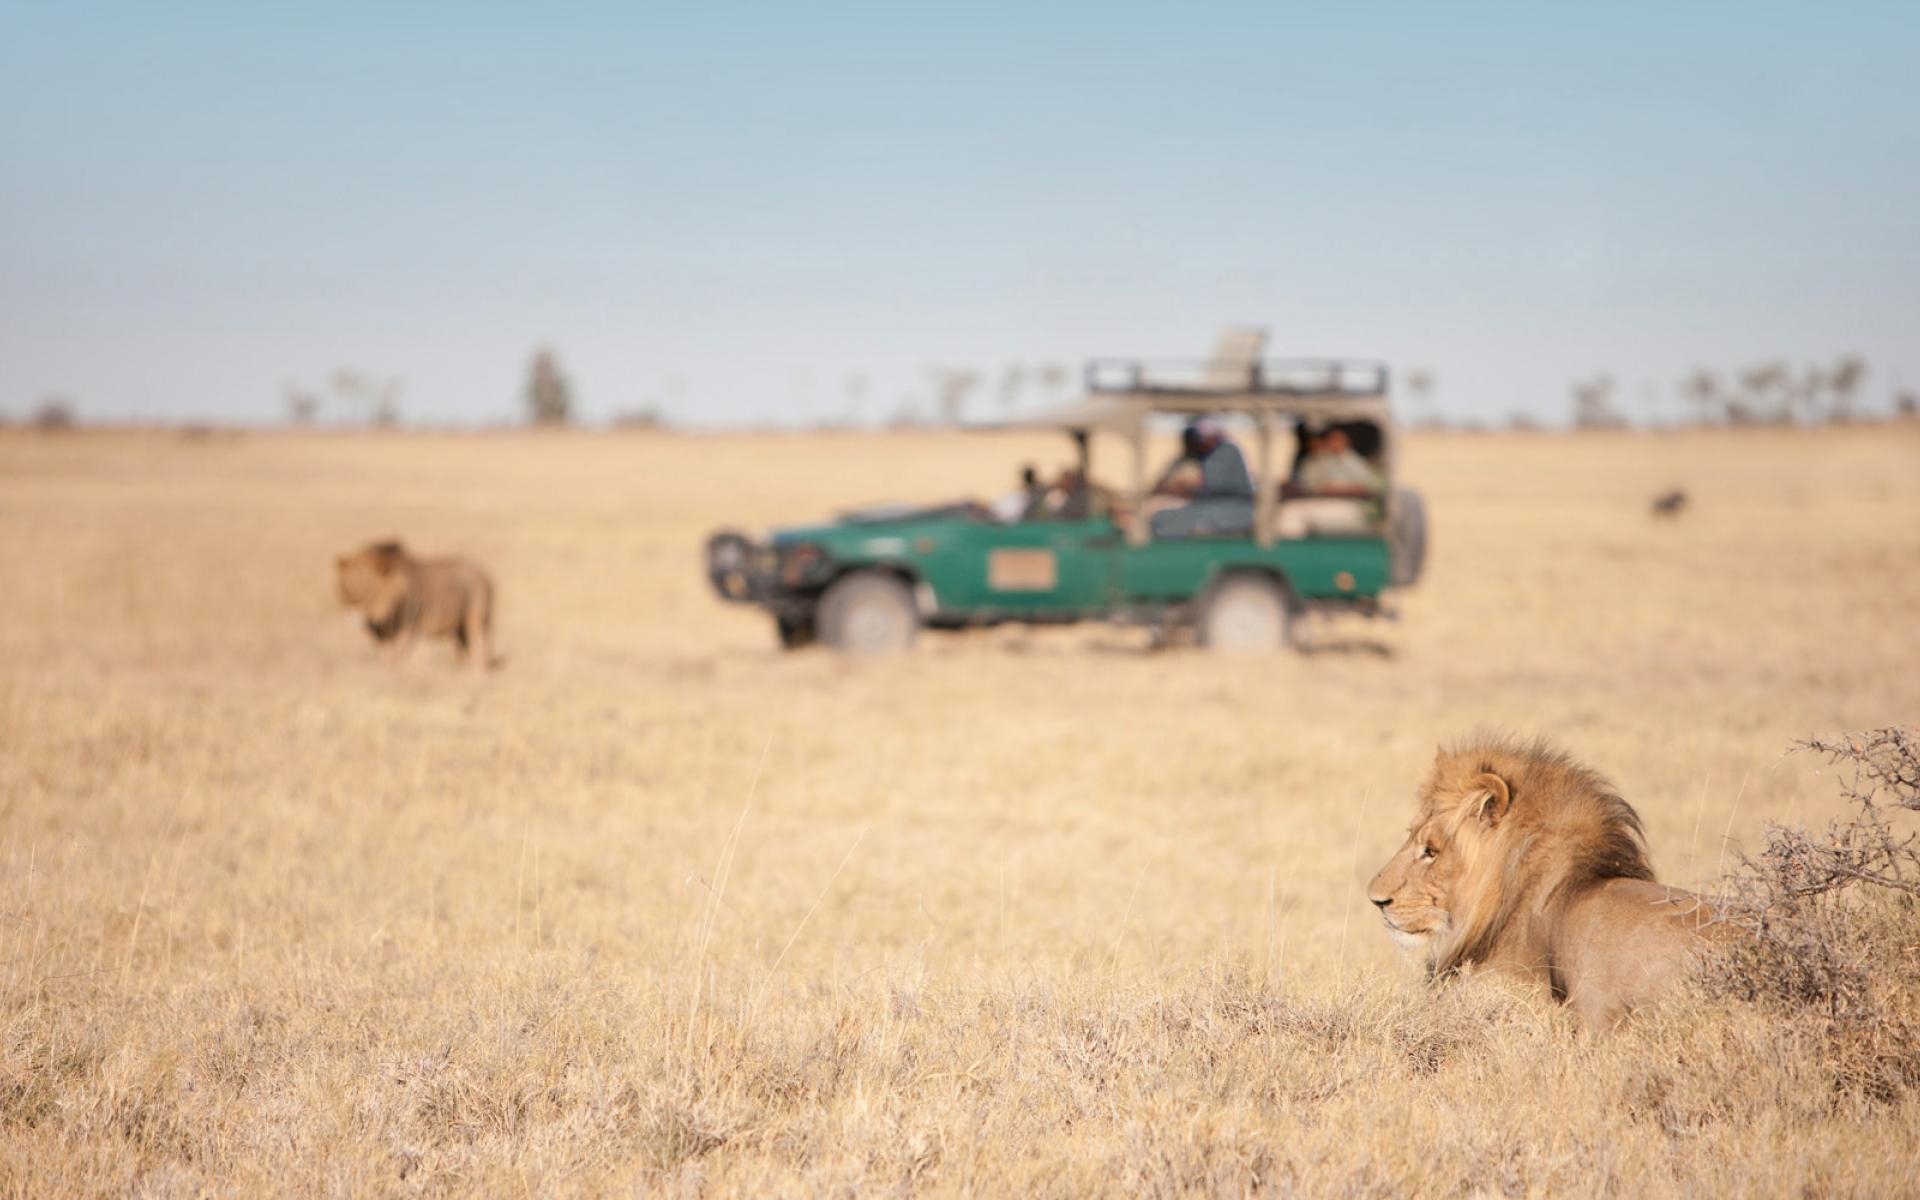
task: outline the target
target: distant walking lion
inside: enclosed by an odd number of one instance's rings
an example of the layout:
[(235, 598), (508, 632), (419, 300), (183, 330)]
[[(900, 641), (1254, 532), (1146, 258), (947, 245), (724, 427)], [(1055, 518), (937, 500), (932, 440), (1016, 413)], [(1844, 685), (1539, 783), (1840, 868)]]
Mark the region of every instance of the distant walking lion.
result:
[(1479, 738), (1440, 751), (1419, 791), (1419, 811), (1404, 845), (1370, 882), (1368, 892), (1397, 943), (1424, 960), (1434, 979), (1472, 969), (1537, 981), (1593, 1028), (1607, 1029), (1681, 977), (1693, 953), (1728, 930), (1699, 896), (1654, 882), (1639, 817), (1603, 777), (1541, 742), (1523, 745), (1501, 738)]
[(492, 666), (491, 630), (494, 602), (493, 582), (483, 568), (462, 558), (416, 559), (397, 540), (373, 543), (336, 561), (340, 602), (363, 613), (366, 629), (377, 643), (390, 644), (403, 655), (422, 637), (452, 637), (475, 669), (483, 671)]

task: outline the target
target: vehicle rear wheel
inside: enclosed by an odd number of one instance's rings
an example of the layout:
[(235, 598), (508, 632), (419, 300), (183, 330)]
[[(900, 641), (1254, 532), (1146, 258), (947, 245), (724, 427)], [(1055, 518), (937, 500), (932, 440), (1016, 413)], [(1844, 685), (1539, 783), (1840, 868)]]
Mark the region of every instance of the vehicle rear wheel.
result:
[(1201, 605), (1196, 624), (1199, 644), (1213, 652), (1240, 653), (1276, 650), (1288, 643), (1290, 615), (1286, 593), (1273, 579), (1256, 575), (1235, 575), (1222, 580), (1210, 590)]
[(891, 575), (870, 571), (847, 575), (830, 586), (821, 598), (817, 622), (819, 636), (828, 645), (843, 653), (870, 655), (894, 653), (911, 648), (921, 625), (911, 592), (904, 582)]

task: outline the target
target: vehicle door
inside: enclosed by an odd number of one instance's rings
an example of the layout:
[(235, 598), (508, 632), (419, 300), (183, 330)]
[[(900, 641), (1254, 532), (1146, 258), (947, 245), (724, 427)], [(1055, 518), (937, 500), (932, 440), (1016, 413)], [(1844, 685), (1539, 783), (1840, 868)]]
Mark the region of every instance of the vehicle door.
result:
[(939, 597), (941, 609), (983, 616), (1065, 616), (1097, 614), (1108, 608), (1122, 536), (1108, 517), (1090, 518), (1042, 519), (1006, 524), (981, 523), (972, 530), (973, 535)]

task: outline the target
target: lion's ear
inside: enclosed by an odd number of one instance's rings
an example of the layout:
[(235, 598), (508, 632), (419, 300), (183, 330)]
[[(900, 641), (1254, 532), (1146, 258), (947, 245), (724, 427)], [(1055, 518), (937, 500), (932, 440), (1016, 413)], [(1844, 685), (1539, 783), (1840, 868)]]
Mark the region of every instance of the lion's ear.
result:
[(1478, 815), (1488, 826), (1497, 825), (1511, 807), (1511, 791), (1507, 782), (1500, 776), (1491, 772), (1484, 772), (1476, 778), (1475, 785), (1480, 790), (1476, 803)]

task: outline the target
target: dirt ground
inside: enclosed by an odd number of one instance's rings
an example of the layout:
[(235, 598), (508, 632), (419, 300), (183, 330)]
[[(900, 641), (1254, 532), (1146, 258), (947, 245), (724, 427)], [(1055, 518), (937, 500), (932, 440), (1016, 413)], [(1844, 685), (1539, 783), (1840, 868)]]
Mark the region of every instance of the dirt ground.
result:
[[(1704, 885), (1769, 822), (1822, 821), (1838, 808), (1831, 773), (1788, 746), (1809, 734), (1920, 720), (1920, 427), (1409, 439), (1403, 475), (1425, 491), (1435, 530), (1428, 575), (1395, 622), (1316, 624), (1305, 652), (1229, 660), (1152, 648), (1144, 631), (1101, 627), (928, 636), (909, 658), (867, 664), (777, 650), (769, 620), (713, 598), (699, 568), (709, 531), (813, 519), (864, 500), (951, 498), (1010, 490), (1021, 462), (1064, 460), (1065, 443), (1007, 435), (447, 435), (90, 433), (0, 435), (0, 1194), (947, 1194), (1621, 1194), (1892, 1195), (1920, 1178), (1920, 1102), (1851, 1092), (1818, 1048), (1742, 1009), (1679, 1003), (1607, 1039), (1581, 1034), (1552, 1006), (1487, 985), (1430, 993), (1383, 935), (1362, 885), (1397, 843), (1434, 744), (1481, 728), (1549, 735), (1610, 776), (1643, 815), (1662, 879)], [(484, 560), (500, 583), (499, 672), (476, 680), (438, 651), (401, 666), (380, 659), (332, 596), (332, 556), (385, 535)], [(1693, 495), (1682, 520), (1651, 520), (1648, 499), (1675, 484)]]

